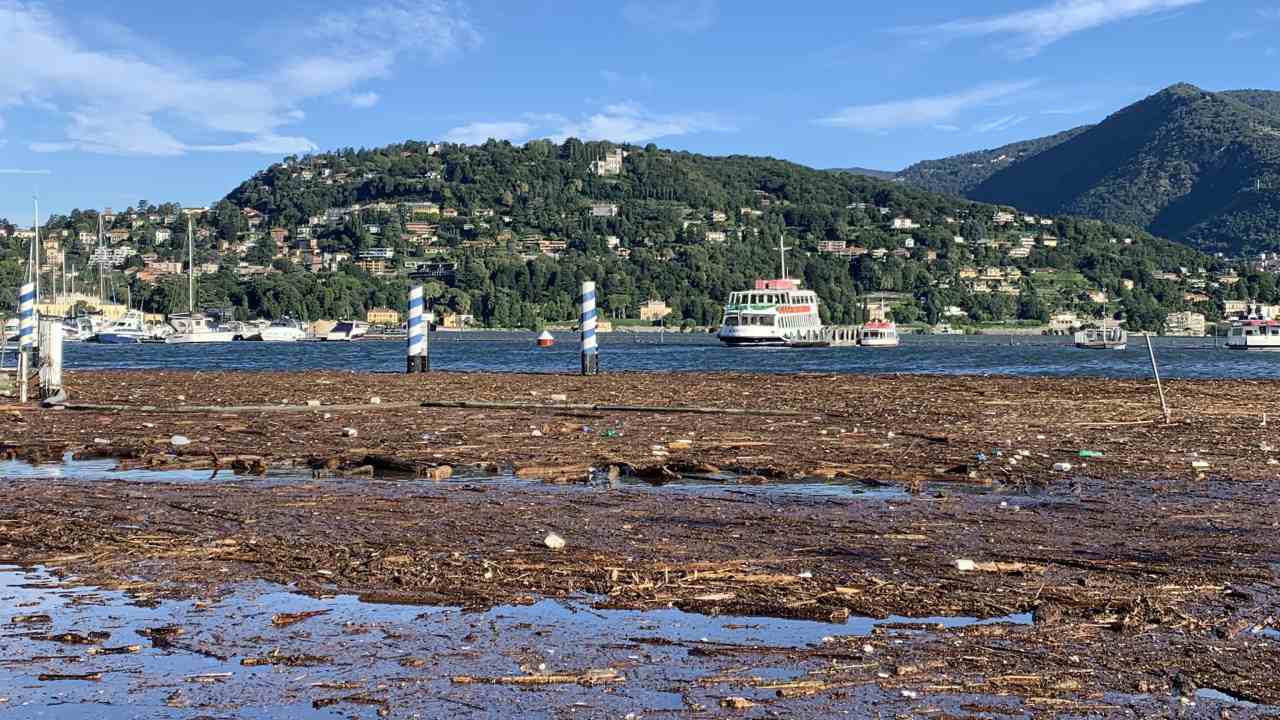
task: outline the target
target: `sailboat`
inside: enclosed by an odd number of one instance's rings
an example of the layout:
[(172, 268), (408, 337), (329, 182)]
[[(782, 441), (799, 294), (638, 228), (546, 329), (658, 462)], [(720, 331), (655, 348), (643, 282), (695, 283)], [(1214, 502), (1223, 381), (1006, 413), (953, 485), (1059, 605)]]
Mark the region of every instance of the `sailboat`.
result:
[(179, 315), (170, 315), (170, 321), (177, 331), (163, 340), (167, 344), (230, 342), (234, 340), (234, 332), (216, 329), (210, 327), (207, 319), (204, 315), (195, 313), (194, 304), (196, 289), (194, 266), (194, 244), (191, 218), (188, 218), (188, 311), (185, 316)]

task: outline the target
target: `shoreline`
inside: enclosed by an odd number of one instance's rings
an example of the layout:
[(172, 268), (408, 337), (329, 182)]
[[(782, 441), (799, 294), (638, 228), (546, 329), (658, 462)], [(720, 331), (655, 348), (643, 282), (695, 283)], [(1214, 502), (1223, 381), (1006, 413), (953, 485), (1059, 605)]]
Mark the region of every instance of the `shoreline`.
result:
[[(0, 563), (53, 566), (84, 584), (125, 590), (142, 601), (196, 597), (265, 580), (316, 597), (348, 593), (370, 601), (487, 610), (549, 599), (645, 613), (671, 608), (701, 616), (800, 618), (828, 623), (836, 644), (788, 650), (691, 648), (680, 663), (711, 676), (721, 671), (715, 653), (821, 681), (790, 697), (765, 682), (750, 684), (752, 700), (801, 717), (824, 717), (849, 687), (905, 712), (916, 706), (903, 687), (959, 712), (966, 699), (1000, 697), (1027, 712), (1067, 712), (1092, 705), (1160, 714), (1177, 676), (1257, 703), (1280, 704), (1280, 642), (1261, 633), (1280, 618), (1280, 510), (1270, 428), (1260, 422), (1276, 384), (1192, 380), (1167, 383), (1175, 423), (1163, 425), (1150, 381), (970, 377), (711, 374), (673, 384), (669, 374), (558, 375), (68, 371), (70, 396), (79, 403), (216, 406), (217, 410), (182, 412), (9, 410), (2, 445), (9, 458), (109, 457), (123, 467), (186, 472), (183, 479), (8, 478), (0, 481)], [(841, 638), (848, 618), (1007, 617), (1029, 613), (1033, 622), (891, 631), (880, 639)], [(678, 406), (779, 412), (752, 416), (658, 410)], [(421, 407), (422, 401), (522, 403), (522, 407)], [(646, 405), (650, 410), (603, 412), (566, 405)], [(306, 407), (287, 413), (232, 408), (284, 403)], [(543, 542), (552, 531), (566, 542), (557, 552)], [(657, 628), (654, 642), (682, 642)]]

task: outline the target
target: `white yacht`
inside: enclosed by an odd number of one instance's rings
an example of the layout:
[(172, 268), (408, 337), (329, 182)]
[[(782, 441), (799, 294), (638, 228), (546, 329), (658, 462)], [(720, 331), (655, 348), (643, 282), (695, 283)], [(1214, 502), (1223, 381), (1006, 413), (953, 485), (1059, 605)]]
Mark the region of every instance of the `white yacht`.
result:
[(800, 289), (798, 280), (786, 278), (785, 253), (787, 249), (780, 240), (781, 278), (756, 281), (754, 290), (732, 292), (725, 307), (722, 323), (717, 335), (719, 341), (732, 346), (764, 346), (809, 347), (830, 345), (830, 341), (825, 332), (819, 313), (819, 299), (814, 291)]
[(170, 322), (176, 331), (163, 339), (166, 344), (212, 343), (233, 341), (235, 336), (233, 331), (212, 328), (206, 317), (194, 312), (196, 289), (194, 266), (194, 247), (192, 221), (188, 217), (188, 312), (184, 315), (170, 315)]
[(353, 341), (368, 334), (369, 327), (368, 323), (361, 321), (340, 321), (322, 338), (327, 341)]
[(149, 334), (141, 311), (131, 309), (105, 329), (97, 333), (90, 338), (93, 342), (108, 344), (134, 344), (143, 342)]
[(247, 340), (254, 340), (268, 342), (296, 342), (305, 339), (306, 333), (301, 323), (287, 318), (275, 321), (270, 324), (260, 328), (256, 334), (246, 337)]
[(1272, 320), (1262, 320), (1252, 319), (1237, 322), (1232, 325), (1228, 331), (1226, 342), (1226, 348), (1240, 350), (1253, 350), (1276, 351), (1280, 350), (1280, 322)]

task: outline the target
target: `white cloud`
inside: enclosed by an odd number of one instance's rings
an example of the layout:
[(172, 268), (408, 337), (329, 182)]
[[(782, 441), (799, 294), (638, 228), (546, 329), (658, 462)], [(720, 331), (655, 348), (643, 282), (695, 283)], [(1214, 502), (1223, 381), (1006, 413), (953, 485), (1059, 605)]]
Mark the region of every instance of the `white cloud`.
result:
[(47, 169), (27, 169), (5, 168), (0, 168), (0, 175), (39, 175), (43, 176), (52, 175), (52, 171)]
[(533, 129), (531, 125), (525, 122), (515, 121), (475, 122), (450, 129), (445, 135), (445, 140), (449, 142), (474, 145), (482, 144), (490, 139), (504, 140), (519, 142), (529, 137)]
[(1030, 88), (1038, 81), (1027, 81), (991, 83), (958, 93), (847, 107), (830, 116), (817, 120), (819, 124), (837, 127), (845, 127), (866, 131), (883, 131), (908, 127), (921, 127), (948, 123), (964, 111), (993, 104)]
[(1011, 128), (1027, 120), (1028, 116), (1016, 114), (1010, 114), (981, 123), (974, 127), (975, 131), (982, 133), (1001, 131)]
[(1048, 5), (1002, 15), (962, 19), (929, 26), (902, 28), (907, 32), (924, 36), (940, 35), (953, 37), (997, 35), (1002, 36), (1014, 35), (1018, 37), (1017, 54), (1023, 56), (1033, 56), (1046, 47), (1073, 34), (1119, 21), (1163, 12), (1198, 4), (1204, 0), (1056, 0)]
[(63, 138), (41, 138), (29, 146), (40, 153), (73, 150), (112, 154), (170, 156), (196, 151), (284, 154), (316, 149), (311, 140), (281, 131), (306, 117), (301, 107), (306, 101), (332, 96), (358, 107), (370, 107), (378, 101), (375, 93), (357, 91), (358, 84), (388, 74), (400, 57), (415, 54), (437, 58), (475, 43), (475, 31), (446, 3), (433, 0), (392, 0), (350, 14), (327, 14), (306, 24), (311, 42), (293, 45), (324, 48), (323, 52), (286, 58), (267, 67), (222, 61), (214, 69), (192, 67), (160, 50), (143, 57), (96, 37), (96, 47), (87, 44), (45, 6), (28, 0), (0, 0), (0, 36), (7, 39), (5, 72), (0, 73), (0, 109), (17, 106), (52, 113), (65, 121), (48, 123), (66, 128)]
[(625, 5), (622, 12), (623, 16), (629, 23), (648, 30), (658, 32), (680, 31), (687, 32), (695, 32), (709, 28), (717, 20), (718, 12), (716, 0), (633, 0)]
[(661, 138), (705, 132), (727, 132), (734, 128), (714, 114), (700, 112), (668, 114), (651, 112), (635, 102), (622, 102), (606, 105), (597, 112), (575, 119), (556, 114), (525, 113), (519, 121), (475, 122), (448, 130), (445, 136), (447, 141), (470, 144), (480, 144), (490, 138), (510, 140), (516, 142), (535, 137), (548, 137), (559, 142), (570, 136), (581, 140), (606, 140), (625, 143), (642, 143)]
[(579, 120), (563, 122), (553, 135), (558, 138), (573, 137), (584, 140), (609, 140), (617, 142), (640, 143), (659, 138), (706, 132), (725, 132), (733, 128), (713, 114), (700, 112), (668, 114), (654, 114), (635, 103), (625, 102), (607, 105), (600, 111)]
[(368, 92), (353, 95), (348, 98), (348, 102), (353, 108), (362, 109), (370, 108), (376, 105), (380, 100), (380, 96), (374, 92)]

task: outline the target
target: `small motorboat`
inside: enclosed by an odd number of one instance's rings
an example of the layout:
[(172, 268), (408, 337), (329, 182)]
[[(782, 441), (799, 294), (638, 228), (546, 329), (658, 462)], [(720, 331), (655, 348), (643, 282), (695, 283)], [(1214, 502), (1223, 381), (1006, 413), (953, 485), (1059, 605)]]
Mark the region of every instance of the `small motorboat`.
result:
[(1074, 344), (1076, 348), (1096, 350), (1125, 350), (1127, 346), (1127, 332), (1118, 326), (1110, 326), (1101, 328), (1088, 328), (1074, 333)]

